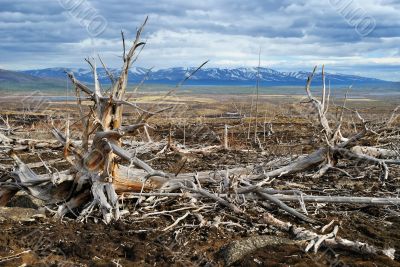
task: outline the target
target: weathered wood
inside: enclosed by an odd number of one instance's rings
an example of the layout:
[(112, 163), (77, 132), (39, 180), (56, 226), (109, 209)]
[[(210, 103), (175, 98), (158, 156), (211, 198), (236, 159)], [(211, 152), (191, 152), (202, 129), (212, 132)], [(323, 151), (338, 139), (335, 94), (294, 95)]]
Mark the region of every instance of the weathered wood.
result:
[[(316, 248), (313, 250), (317, 251), (320, 245), (332, 248), (339, 248), (352, 251), (357, 253), (364, 254), (375, 255), (380, 254), (385, 255), (394, 260), (395, 249), (380, 249), (369, 244), (357, 241), (353, 241), (335, 236), (334, 238), (331, 237), (327, 239), (324, 237), (327, 235), (321, 235), (309, 230), (302, 228), (296, 226), (290, 223), (284, 222), (272, 216), (272, 215), (268, 213), (263, 216), (263, 221), (269, 225), (274, 226), (283, 231), (289, 232), (294, 235), (296, 239), (301, 240), (311, 240), (310, 244), (307, 246), (307, 250), (314, 246)], [(319, 240), (323, 240), (322, 242)]]
[(400, 156), (400, 151), (393, 150), (389, 149), (379, 148), (364, 146), (354, 146), (349, 150), (357, 154), (371, 156), (371, 157), (380, 158), (391, 158)]
[(224, 147), (225, 149), (229, 149), (228, 140), (228, 127), (225, 123), (224, 130), (224, 136), (223, 141), (224, 139)]
[(8, 144), (12, 142), (12, 139), (9, 138), (0, 132), (0, 143), (4, 144)]
[(323, 162), (326, 158), (326, 154), (328, 150), (327, 148), (322, 148), (309, 155), (296, 160), (292, 163), (282, 167), (265, 173), (258, 176), (258, 179), (262, 179), (267, 178), (267, 179), (260, 182), (257, 186), (261, 186), (267, 183), (269, 178), (278, 177), (284, 175), (291, 174), (306, 170), (319, 164)]
[(388, 205), (393, 206), (400, 205), (400, 198), (394, 198), (390, 197), (386, 198), (372, 197), (360, 197), (338, 196), (312, 196), (304, 194), (300, 196), (292, 195), (275, 195), (273, 196), (282, 201), (299, 202), (300, 200), (305, 202), (324, 203), (329, 203), (352, 204), (358, 204), (379, 205)]

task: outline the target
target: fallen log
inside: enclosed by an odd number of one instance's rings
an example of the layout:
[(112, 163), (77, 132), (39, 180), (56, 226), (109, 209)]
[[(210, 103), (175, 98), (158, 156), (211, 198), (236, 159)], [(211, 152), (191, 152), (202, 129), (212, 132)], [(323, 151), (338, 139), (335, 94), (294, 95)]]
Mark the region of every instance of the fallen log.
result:
[(318, 234), (312, 231), (299, 227), (287, 222), (284, 222), (274, 217), (270, 214), (266, 213), (263, 217), (262, 221), (267, 224), (277, 227), (281, 231), (287, 232), (292, 235), (295, 239), (309, 241), (309, 243), (305, 249), (306, 252), (313, 248), (314, 248), (314, 253), (318, 251), (321, 245), (326, 247), (333, 248), (338, 248), (362, 254), (373, 255), (381, 254), (386, 256), (393, 260), (394, 259), (395, 249), (391, 248), (387, 249), (381, 249), (363, 242), (356, 241), (352, 241), (347, 239), (341, 238), (336, 236), (337, 230), (334, 230), (333, 234), (323, 235), (325, 234)]
[(355, 146), (350, 149), (353, 153), (361, 155), (365, 155), (373, 157), (380, 159), (384, 158), (384, 159), (396, 157), (400, 156), (400, 151), (393, 150), (389, 149), (378, 148), (365, 146)]
[[(323, 142), (323, 146), (305, 157), (300, 157), (287, 165), (261, 174), (257, 179), (263, 179), (257, 186), (265, 185), (272, 178), (311, 170), (317, 166), (320, 168), (312, 177), (319, 178), (326, 174), (329, 169), (337, 169), (335, 166), (339, 160), (347, 160), (352, 159), (357, 161), (362, 160), (369, 163), (381, 165), (383, 173), (381, 180), (383, 184), (388, 179), (389, 173), (387, 164), (399, 164), (400, 161), (395, 159), (389, 160), (391, 158), (400, 156), (398, 151), (357, 145), (357, 143), (367, 136), (370, 133), (374, 134), (387, 128), (387, 124), (380, 125), (380, 129), (374, 130), (368, 129), (368, 122), (363, 119), (357, 110), (351, 110), (346, 108), (347, 92), (343, 104), (340, 108), (341, 110), (334, 128), (331, 127), (332, 123), (328, 120), (327, 115), (329, 108), (330, 89), (327, 93), (325, 86), (324, 66), (322, 69), (322, 97), (321, 101), (314, 97), (311, 92), (311, 82), (314, 76), (317, 67), (314, 67), (313, 71), (308, 78), (305, 90), (309, 101), (306, 103), (311, 103), (317, 115), (320, 129), (320, 138)], [(344, 111), (349, 110), (354, 113), (362, 123), (363, 129), (348, 137), (342, 137), (341, 129)], [(388, 160), (380, 160), (384, 158)]]
[[(366, 197), (357, 197), (335, 196), (313, 196), (302, 194), (304, 195), (289, 195), (275, 194), (273, 198), (286, 202), (297, 202), (301, 201), (315, 203), (328, 203), (351, 204), (363, 204), (381, 206), (395, 206), (400, 205), (400, 198), (388, 198)], [(124, 194), (124, 198), (152, 197), (188, 197), (201, 198), (206, 196), (198, 193), (190, 193), (192, 194), (184, 193), (179, 193), (157, 192), (149, 192), (135, 193), (131, 192), (131, 193)], [(228, 194), (218, 194), (218, 196), (223, 197), (228, 197)], [(248, 199), (260, 199), (259, 197), (249, 196)], [(240, 194), (248, 194), (246, 193), (237, 193)]]
[(294, 202), (305, 201), (303, 202), (326, 203), (330, 203), (351, 204), (355, 204), (380, 205), (386, 205), (393, 206), (400, 205), (400, 198), (395, 198), (387, 197), (389, 198), (367, 197), (359, 197), (337, 196), (312, 196), (304, 194), (300, 196), (296, 195), (275, 195), (273, 196), (282, 201)]

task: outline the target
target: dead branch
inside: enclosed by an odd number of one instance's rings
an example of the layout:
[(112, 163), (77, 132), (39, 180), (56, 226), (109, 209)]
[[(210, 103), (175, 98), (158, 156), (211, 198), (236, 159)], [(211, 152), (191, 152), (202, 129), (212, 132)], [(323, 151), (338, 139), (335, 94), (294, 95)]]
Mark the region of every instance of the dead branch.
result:
[(346, 239), (341, 238), (336, 236), (337, 229), (333, 235), (321, 235), (306, 229), (295, 226), (290, 223), (286, 223), (272, 216), (272, 215), (268, 213), (263, 216), (263, 221), (268, 224), (276, 227), (281, 230), (289, 233), (294, 236), (295, 239), (300, 240), (304, 240), (309, 241), (309, 243), (305, 250), (307, 251), (313, 247), (316, 253), (321, 245), (332, 248), (338, 248), (352, 251), (357, 253), (374, 255), (378, 254), (385, 255), (394, 260), (394, 249), (380, 249), (365, 243), (357, 241), (353, 241)]

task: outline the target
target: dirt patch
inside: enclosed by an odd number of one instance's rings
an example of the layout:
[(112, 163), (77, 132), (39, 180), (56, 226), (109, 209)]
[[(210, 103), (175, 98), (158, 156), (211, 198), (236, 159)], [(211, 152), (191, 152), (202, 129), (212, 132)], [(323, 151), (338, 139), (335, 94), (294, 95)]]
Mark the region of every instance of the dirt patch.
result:
[[(44, 266), (48, 264), (71, 266), (171, 266), (223, 266), (225, 261), (221, 257), (221, 250), (234, 241), (256, 235), (267, 235), (291, 238), (256, 220), (267, 211), (284, 220), (298, 225), (302, 224), (272, 204), (266, 209), (260, 209), (258, 214), (251, 214), (252, 219), (247, 221), (230, 215), (217, 205), (206, 219), (212, 221), (218, 214), (222, 221), (237, 223), (228, 228), (198, 227), (198, 221), (192, 215), (182, 224), (170, 231), (163, 231), (164, 227), (170, 226), (181, 213), (144, 219), (135, 207), (136, 200), (128, 200), (123, 203), (130, 212), (123, 220), (106, 225), (94, 215), (85, 223), (77, 223), (72, 217), (61, 220), (46, 218), (28, 216), (28, 220), (24, 220), (18, 209), (0, 211), (0, 216), (7, 219), (0, 222), (0, 265), (9, 266)], [(193, 117), (185, 118), (185, 133), (177, 122), (173, 128), (173, 142), (181, 145), (186, 142), (187, 147), (219, 145), (218, 137), (222, 137), (223, 125), (230, 124), (229, 138), (230, 150), (218, 149), (210, 153), (191, 153), (171, 152), (158, 155), (156, 150), (139, 156), (153, 167), (170, 173), (221, 169), (265, 162), (281, 157), (292, 157), (312, 151), (324, 141), (318, 139), (318, 129), (312, 126), (312, 119), (301, 115), (304, 110), (290, 109), (290, 113), (276, 116), (266, 104), (267, 121), (273, 124), (273, 133), (263, 133), (263, 122), (259, 126), (258, 136), (263, 146), (263, 154), (247, 138), (248, 120), (237, 121), (214, 118), (201, 118)], [(324, 225), (334, 219), (340, 221), (339, 237), (370, 243), (380, 248), (393, 248), (400, 251), (400, 230), (399, 208), (374, 207), (367, 205), (340, 205), (306, 204), (307, 212)], [(340, 195), (349, 196), (382, 195), (386, 194), (394, 196), (398, 193), (400, 172), (398, 168), (391, 167), (389, 181), (383, 188), (378, 179), (380, 171), (377, 166), (368, 167), (368, 175), (359, 180), (357, 174), (368, 166), (357, 166), (349, 164), (342, 167), (356, 179), (351, 179), (343, 173), (333, 170), (320, 179), (310, 178), (310, 173), (287, 176), (275, 180), (267, 186), (277, 189), (298, 189), (308, 194)], [(371, 257), (345, 251), (321, 249), (317, 254), (304, 253), (304, 248), (296, 245), (266, 246), (252, 252), (234, 265), (239, 266), (400, 266), (398, 253), (394, 262), (383, 256)], [(26, 138), (51, 138), (43, 118), (23, 120), (19, 112), (10, 112), (10, 121), (15, 125), (23, 125), (26, 130), (16, 134)], [(25, 163), (53, 160), (62, 157), (62, 149), (56, 150), (36, 150), (33, 157), (31, 151), (22, 151), (18, 154)], [(159, 125), (149, 132), (155, 141), (166, 140), (171, 123), (155, 117), (151, 124)], [(10, 205), (14, 207), (38, 208), (41, 204), (29, 198), (14, 198)], [(207, 102), (196, 102), (196, 113), (202, 110), (223, 112), (220, 106)], [(362, 115), (373, 121), (379, 119), (389, 111), (383, 106)], [(178, 198), (164, 203), (158, 210), (171, 210), (179, 208), (185, 200)], [(56, 162), (51, 167), (62, 171), (69, 165), (65, 162)], [(2, 154), (0, 164), (9, 165), (13, 162)], [(42, 166), (34, 169), (39, 173), (46, 173), (47, 169)], [(64, 118), (54, 123), (62, 129)], [(134, 141), (144, 141), (146, 137), (138, 135)], [(349, 124), (345, 130), (351, 131), (354, 125)], [(71, 129), (78, 129), (80, 124), (74, 124)], [(236, 225), (240, 223), (250, 227), (244, 228)], [(293, 207), (300, 209), (300, 205), (294, 202)], [(225, 103), (224, 109), (229, 110), (229, 104)], [(30, 209), (33, 215), (39, 211)], [(201, 142), (199, 137), (207, 135)], [(15, 254), (15, 258), (5, 259)], [(282, 110), (274, 106), (277, 112)], [(208, 126), (199, 129), (202, 124)], [(17, 106), (9, 108), (18, 110)]]

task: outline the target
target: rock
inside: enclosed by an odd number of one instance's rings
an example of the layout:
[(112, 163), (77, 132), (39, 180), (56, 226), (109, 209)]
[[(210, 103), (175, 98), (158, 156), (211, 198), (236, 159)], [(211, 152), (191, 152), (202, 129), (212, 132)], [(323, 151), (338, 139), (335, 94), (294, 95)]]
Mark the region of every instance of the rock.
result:
[(33, 209), (37, 209), (45, 204), (44, 203), (42, 200), (33, 197), (29, 195), (24, 192), (20, 191), (11, 199), (7, 205), (9, 207), (29, 208)]
[(35, 216), (39, 218), (42, 217), (43, 214), (42, 214), (37, 210), (31, 208), (7, 207), (0, 207), (0, 222), (7, 220), (12, 220), (18, 222), (22, 222), (20, 221), (26, 222), (31, 221), (35, 221)]
[(247, 255), (261, 248), (268, 246), (287, 244), (294, 244), (295, 241), (285, 238), (274, 236), (263, 235), (265, 236), (254, 236), (247, 238), (239, 240), (233, 242), (221, 249), (219, 253), (224, 260), (225, 266), (229, 266), (243, 258)]

